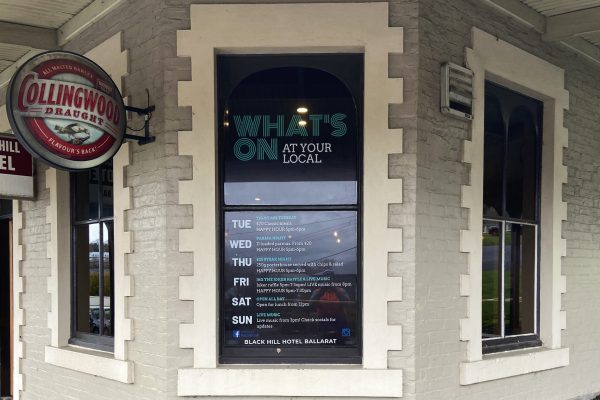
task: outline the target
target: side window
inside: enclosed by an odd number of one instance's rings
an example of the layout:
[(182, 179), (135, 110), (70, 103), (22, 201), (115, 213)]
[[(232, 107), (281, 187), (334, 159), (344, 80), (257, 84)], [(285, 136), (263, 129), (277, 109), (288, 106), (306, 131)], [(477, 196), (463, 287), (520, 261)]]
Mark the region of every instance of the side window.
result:
[[(220, 361), (224, 363), (264, 362), (361, 363), (360, 266), (360, 171), (362, 56), (345, 54), (337, 63), (331, 63), (333, 56), (223, 56), (218, 59), (219, 128), (221, 193), (221, 334)], [(345, 65), (346, 77), (342, 78), (328, 65)]]
[(112, 350), (114, 332), (113, 319), (114, 293), (113, 270), (113, 260), (114, 238), (113, 205), (112, 160), (100, 166), (86, 171), (71, 174), (71, 191), (72, 213), (71, 220), (72, 250), (72, 337), (71, 342), (105, 350)]
[(485, 97), (484, 175), (482, 243), (482, 347), (484, 353), (541, 345), (539, 338), (539, 295), (538, 280), (539, 272), (540, 192), (541, 148), (543, 103), (492, 83), (486, 82)]

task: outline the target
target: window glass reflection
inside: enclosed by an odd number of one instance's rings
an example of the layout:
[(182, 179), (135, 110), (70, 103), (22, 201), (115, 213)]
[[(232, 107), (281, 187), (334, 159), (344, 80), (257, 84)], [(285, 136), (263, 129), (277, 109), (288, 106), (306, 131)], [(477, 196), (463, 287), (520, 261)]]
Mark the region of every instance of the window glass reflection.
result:
[(100, 166), (86, 171), (71, 174), (72, 227), (73, 309), (73, 334), (76, 339), (108, 347), (111, 339), (106, 337), (114, 336), (112, 295), (114, 291), (113, 274), (113, 256), (114, 248), (112, 182), (112, 160)]
[(111, 299), (113, 288), (113, 237), (113, 223), (102, 223), (103, 231), (103, 269), (102, 273), (103, 281), (102, 287), (103, 287), (102, 299), (103, 307), (103, 334), (106, 335), (113, 336), (112, 315), (112, 308)]
[(535, 226), (506, 223), (504, 265), (505, 330), (506, 335), (515, 335), (535, 332), (534, 310), (535, 296), (536, 232)]
[[(538, 234), (539, 228), (540, 163), (543, 105), (540, 101), (490, 82), (485, 83), (485, 108), (483, 214), (482, 271), (482, 334), (484, 338), (500, 338), (509, 340), (488, 340), (483, 342), (483, 352), (493, 352), (500, 348), (507, 349), (527, 343), (538, 343), (536, 321), (538, 310), (537, 302), (538, 290), (536, 282), (538, 276), (537, 265)], [(518, 335), (526, 335), (526, 339), (509, 339)]]
[(100, 257), (100, 247), (99, 224), (90, 224), (75, 227), (74, 232), (75, 245), (76, 285), (76, 323), (78, 331), (88, 333), (98, 333), (100, 318), (100, 266), (101, 262)]
[(536, 161), (537, 153), (537, 135), (533, 114), (525, 107), (518, 107), (511, 115), (508, 133), (506, 161), (506, 210), (509, 217), (521, 219), (535, 220), (537, 177)]
[(491, 95), (487, 95), (485, 100), (485, 123), (484, 146), (484, 181), (483, 212), (484, 216), (495, 217), (503, 215), (503, 182), (504, 160), (505, 138), (505, 126), (500, 105), (497, 99)]
[(74, 191), (77, 201), (75, 201), (74, 214), (75, 221), (86, 221), (96, 219), (99, 217), (98, 211), (99, 204), (97, 171), (95, 168), (88, 171), (73, 173), (72, 185), (74, 185)]
[(105, 163), (98, 169), (100, 176), (98, 177), (98, 181), (101, 186), (100, 188), (102, 207), (102, 218), (111, 217), (113, 216), (113, 176), (112, 159)]
[(482, 243), (482, 332), (483, 338), (495, 337), (501, 335), (500, 317), (501, 269), (501, 224), (497, 222), (483, 220)]

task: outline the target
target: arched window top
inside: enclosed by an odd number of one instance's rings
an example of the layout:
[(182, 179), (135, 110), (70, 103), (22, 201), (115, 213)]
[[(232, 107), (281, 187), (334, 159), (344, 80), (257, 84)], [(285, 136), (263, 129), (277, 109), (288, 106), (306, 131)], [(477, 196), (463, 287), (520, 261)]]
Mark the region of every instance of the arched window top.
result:
[(272, 98), (292, 99), (297, 98), (353, 98), (349, 89), (339, 78), (328, 72), (313, 67), (279, 67), (265, 69), (251, 74), (240, 81), (230, 93), (229, 98), (231, 100), (252, 98), (253, 99), (261, 98), (265, 99)]
[[(362, 86), (362, 54), (304, 55), (217, 56), (217, 84), (221, 206), (222, 258), (220, 363), (338, 363), (359, 364), (361, 360), (360, 260), (359, 256), (361, 216), (360, 195), (361, 125), (361, 93), (355, 89)], [(301, 282), (290, 292), (288, 282)], [(283, 300), (293, 292), (294, 303)], [(303, 315), (316, 317), (298, 319)]]
[(241, 70), (239, 65), (245, 63), (240, 59), (232, 58), (230, 63), (221, 62), (221, 70), (227, 71), (228, 76), (221, 85), (219, 118), (221, 147), (223, 151), (224, 202), (228, 205), (261, 204), (297, 205), (304, 204), (356, 204), (358, 197), (358, 182), (360, 126), (359, 107), (347, 79), (324, 67), (312, 66), (308, 58), (295, 65), (277, 65), (278, 57), (272, 56), (273, 64)]

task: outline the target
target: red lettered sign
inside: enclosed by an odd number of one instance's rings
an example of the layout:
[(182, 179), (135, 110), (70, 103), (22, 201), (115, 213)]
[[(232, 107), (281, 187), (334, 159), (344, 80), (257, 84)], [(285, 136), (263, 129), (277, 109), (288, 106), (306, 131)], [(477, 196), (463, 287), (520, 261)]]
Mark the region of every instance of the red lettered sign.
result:
[(35, 156), (58, 168), (69, 170), (87, 169), (99, 165), (113, 156), (118, 150), (123, 140), (126, 127), (126, 118), (124, 106), (120, 93), (111, 78), (96, 64), (84, 57), (73, 53), (58, 51), (53, 51), (40, 54), (27, 61), (17, 72), (11, 81), (7, 94), (7, 110), (11, 126), (20, 143)]
[(15, 137), (3, 135), (0, 135), (0, 197), (7, 198), (33, 198), (34, 194), (33, 175), (33, 163), (31, 155), (24, 149)]

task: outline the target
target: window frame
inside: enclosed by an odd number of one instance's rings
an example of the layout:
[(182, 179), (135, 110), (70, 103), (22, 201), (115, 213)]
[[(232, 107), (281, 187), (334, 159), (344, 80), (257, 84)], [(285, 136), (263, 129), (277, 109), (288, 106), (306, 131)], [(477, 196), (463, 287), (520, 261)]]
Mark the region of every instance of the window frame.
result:
[[(114, 351), (110, 352), (100, 351), (69, 345), (71, 334), (71, 272), (70, 249), (70, 181), (68, 172), (51, 168), (42, 169), (40, 173), (45, 184), (44, 188), (48, 193), (49, 204), (46, 209), (46, 217), (49, 227), (49, 237), (46, 247), (50, 265), (50, 274), (47, 279), (50, 307), (48, 314), (49, 342), (44, 349), (44, 361), (50, 365), (129, 384), (134, 382), (134, 363), (128, 355), (128, 343), (134, 336), (133, 319), (127, 316), (128, 297), (134, 296), (134, 277), (127, 273), (129, 263), (127, 255), (133, 252), (132, 234), (128, 229), (126, 223), (127, 212), (133, 208), (131, 185), (127, 181), (127, 169), (132, 163), (132, 144), (125, 141), (113, 159), (113, 206), (115, 218), (114, 236), (115, 240), (114, 257), (115, 284), (114, 293), (115, 324)], [(98, 63), (112, 76), (118, 87), (128, 70), (128, 52), (122, 48), (122, 32), (119, 31), (84, 55)]]
[[(525, 101), (536, 105), (535, 124), (535, 146), (534, 150), (535, 170), (535, 207), (533, 219), (511, 217), (506, 215), (508, 170), (507, 165), (507, 153), (509, 130), (508, 126), (504, 127), (504, 145), (502, 169), (502, 205), (501, 216), (488, 215), (483, 208), (482, 223), (489, 222), (500, 224), (500, 265), (501, 269), (499, 297), (500, 305), (499, 315), (500, 325), (500, 337), (485, 337), (482, 330), (482, 353), (487, 354), (540, 346), (543, 345), (539, 335), (540, 323), (540, 238), (541, 201), (542, 161), (542, 145), (544, 134), (543, 118), (544, 112), (544, 105), (543, 101), (504, 86), (489, 79), (485, 79), (485, 98), (492, 94), (499, 105), (502, 118), (508, 107), (506, 103), (512, 101), (504, 96), (508, 92), (509, 96), (519, 96)], [(534, 270), (534, 285), (535, 293), (533, 297), (534, 329), (533, 333), (506, 335), (505, 290), (505, 276), (506, 272), (505, 257), (505, 230), (507, 224), (515, 224), (531, 226), (535, 227)], [(483, 172), (485, 178), (485, 155), (484, 153)], [(522, 105), (513, 106), (511, 111), (513, 112)], [(510, 122), (510, 118), (503, 118), (506, 123)], [(496, 92), (489, 94), (488, 89)], [(485, 129), (484, 131), (484, 149), (485, 147)], [(485, 197), (485, 182), (484, 184), (484, 199)], [(483, 105), (487, 105), (486, 100)]]
[[(219, 363), (226, 365), (249, 364), (265, 365), (282, 363), (289, 364), (336, 364), (361, 365), (363, 355), (363, 228), (362, 224), (363, 208), (363, 178), (364, 92), (365, 66), (363, 53), (340, 53), (252, 54), (229, 54), (217, 55), (215, 62), (216, 107), (215, 108), (217, 156), (217, 201), (217, 256), (219, 296), (218, 302), (218, 353)], [(356, 229), (357, 247), (356, 252), (357, 270), (356, 274), (357, 286), (356, 306), (357, 314), (357, 356), (344, 355), (346, 349), (332, 348), (319, 348), (307, 355), (305, 349), (291, 349), (289, 357), (277, 357), (267, 354), (267, 349), (229, 349), (225, 356), (223, 340), (224, 334), (223, 302), (224, 274), (223, 261), (225, 257), (224, 230), (226, 212), (248, 212), (257, 211), (274, 212), (297, 211), (355, 211), (357, 219)], [(239, 78), (236, 83), (230, 85), (228, 94), (246, 78), (255, 73), (274, 68), (295, 67), (312, 68), (327, 72), (344, 84), (353, 98), (356, 110), (356, 203), (340, 204), (286, 204), (248, 205), (226, 204), (224, 191), (225, 181), (225, 166), (224, 139), (222, 133), (224, 107), (228, 97), (218, 88), (220, 63), (223, 59), (238, 59), (247, 62), (246, 66), (241, 68), (242, 72), (236, 71)], [(340, 68), (340, 61), (344, 59), (355, 64), (356, 71), (352, 68)]]
[[(564, 147), (568, 147), (568, 131), (564, 126), (564, 110), (569, 110), (569, 93), (565, 88), (565, 71), (558, 67), (474, 26), (472, 32), (472, 46), (465, 49), (467, 67), (473, 71), (473, 106), (474, 112), (470, 137), (464, 138), (462, 160), (470, 174), (469, 179), (461, 186), (461, 206), (467, 210), (467, 226), (460, 231), (460, 251), (465, 253), (467, 269), (460, 274), (460, 295), (467, 299), (466, 316), (460, 320), (460, 340), (466, 343), (464, 355), (460, 365), (460, 385), (468, 385), (562, 367), (569, 365), (569, 348), (562, 345), (561, 334), (566, 327), (566, 311), (561, 309), (561, 294), (566, 292), (566, 277), (562, 274), (561, 257), (566, 256), (566, 240), (562, 238), (562, 222), (567, 220), (567, 204), (562, 199), (562, 185), (567, 183), (568, 171), (563, 162)], [(541, 208), (540, 221), (544, 228), (540, 233), (540, 331), (541, 347), (512, 352), (482, 355), (481, 314), (481, 266), (482, 254), (481, 250), (483, 178), (483, 121), (484, 79), (489, 79), (497, 83), (544, 101), (544, 132), (542, 152)]]
[[(113, 201), (112, 215), (107, 217), (103, 216), (102, 171), (110, 163), (110, 169), (114, 175), (114, 172), (111, 158), (108, 162), (85, 171), (69, 173), (70, 219), (70, 225), (71, 283), (71, 336), (68, 341), (69, 344), (110, 352), (114, 352), (114, 334), (115, 330), (114, 321), (115, 282), (114, 275), (115, 267), (114, 260), (115, 238), (114, 195), (114, 181), (111, 175), (112, 187), (111, 193)], [(99, 308), (104, 309), (103, 280), (105, 267), (104, 263), (103, 226), (107, 222), (111, 223), (113, 231), (109, 238), (109, 246), (112, 250), (109, 257), (110, 270), (110, 304), (111, 320), (113, 335), (104, 335), (103, 330), (96, 334), (77, 331), (77, 277), (76, 232), (78, 227), (98, 224), (99, 229)], [(97, 212), (97, 217), (85, 220), (77, 220), (77, 185), (76, 180), (77, 174), (84, 173), (91, 174), (92, 170), (97, 170), (98, 178), (97, 193), (98, 197)], [(104, 312), (99, 314), (99, 325), (104, 327)], [(87, 185), (91, 184), (88, 177)]]
[[(179, 81), (178, 105), (192, 108), (192, 125), (189, 131), (180, 131), (178, 138), (179, 153), (191, 156), (194, 174), (190, 181), (180, 181), (179, 204), (191, 205), (193, 214), (191, 226), (180, 229), (179, 251), (193, 253), (193, 273), (180, 273), (179, 299), (193, 302), (193, 319), (180, 323), (179, 346), (193, 349), (193, 364), (178, 369), (177, 391), (180, 396), (328, 396), (402, 397), (403, 370), (388, 368), (389, 351), (403, 349), (402, 325), (388, 322), (386, 303), (402, 300), (402, 276), (388, 275), (388, 253), (403, 251), (402, 228), (389, 225), (388, 210), (389, 203), (402, 203), (403, 179), (388, 176), (389, 169), (388, 154), (402, 152), (402, 130), (389, 126), (389, 103), (402, 103), (403, 78), (389, 77), (387, 66), (390, 53), (403, 53), (404, 34), (401, 27), (389, 27), (388, 5), (384, 3), (314, 3), (308, 7), (304, 4), (195, 4), (191, 6), (191, 29), (178, 31), (177, 55), (192, 58), (192, 81)], [(364, 148), (370, 150), (364, 154), (363, 264), (370, 270), (363, 278), (363, 366), (349, 368), (339, 365), (317, 368), (308, 366), (282, 367), (227, 367), (218, 363), (217, 231), (204, 227), (217, 225), (216, 160), (214, 69), (215, 53), (259, 53), (364, 52), (366, 70), (370, 71), (365, 80)], [(333, 26), (324, 42), (321, 26)], [(236, 25), (238, 34), (231, 35), (230, 25)], [(224, 18), (231, 22), (228, 26), (221, 23)], [(276, 14), (282, 17), (274, 20), (271, 16)], [(308, 386), (301, 382), (314, 382)], [(357, 30), (356, 25), (366, 29)]]

